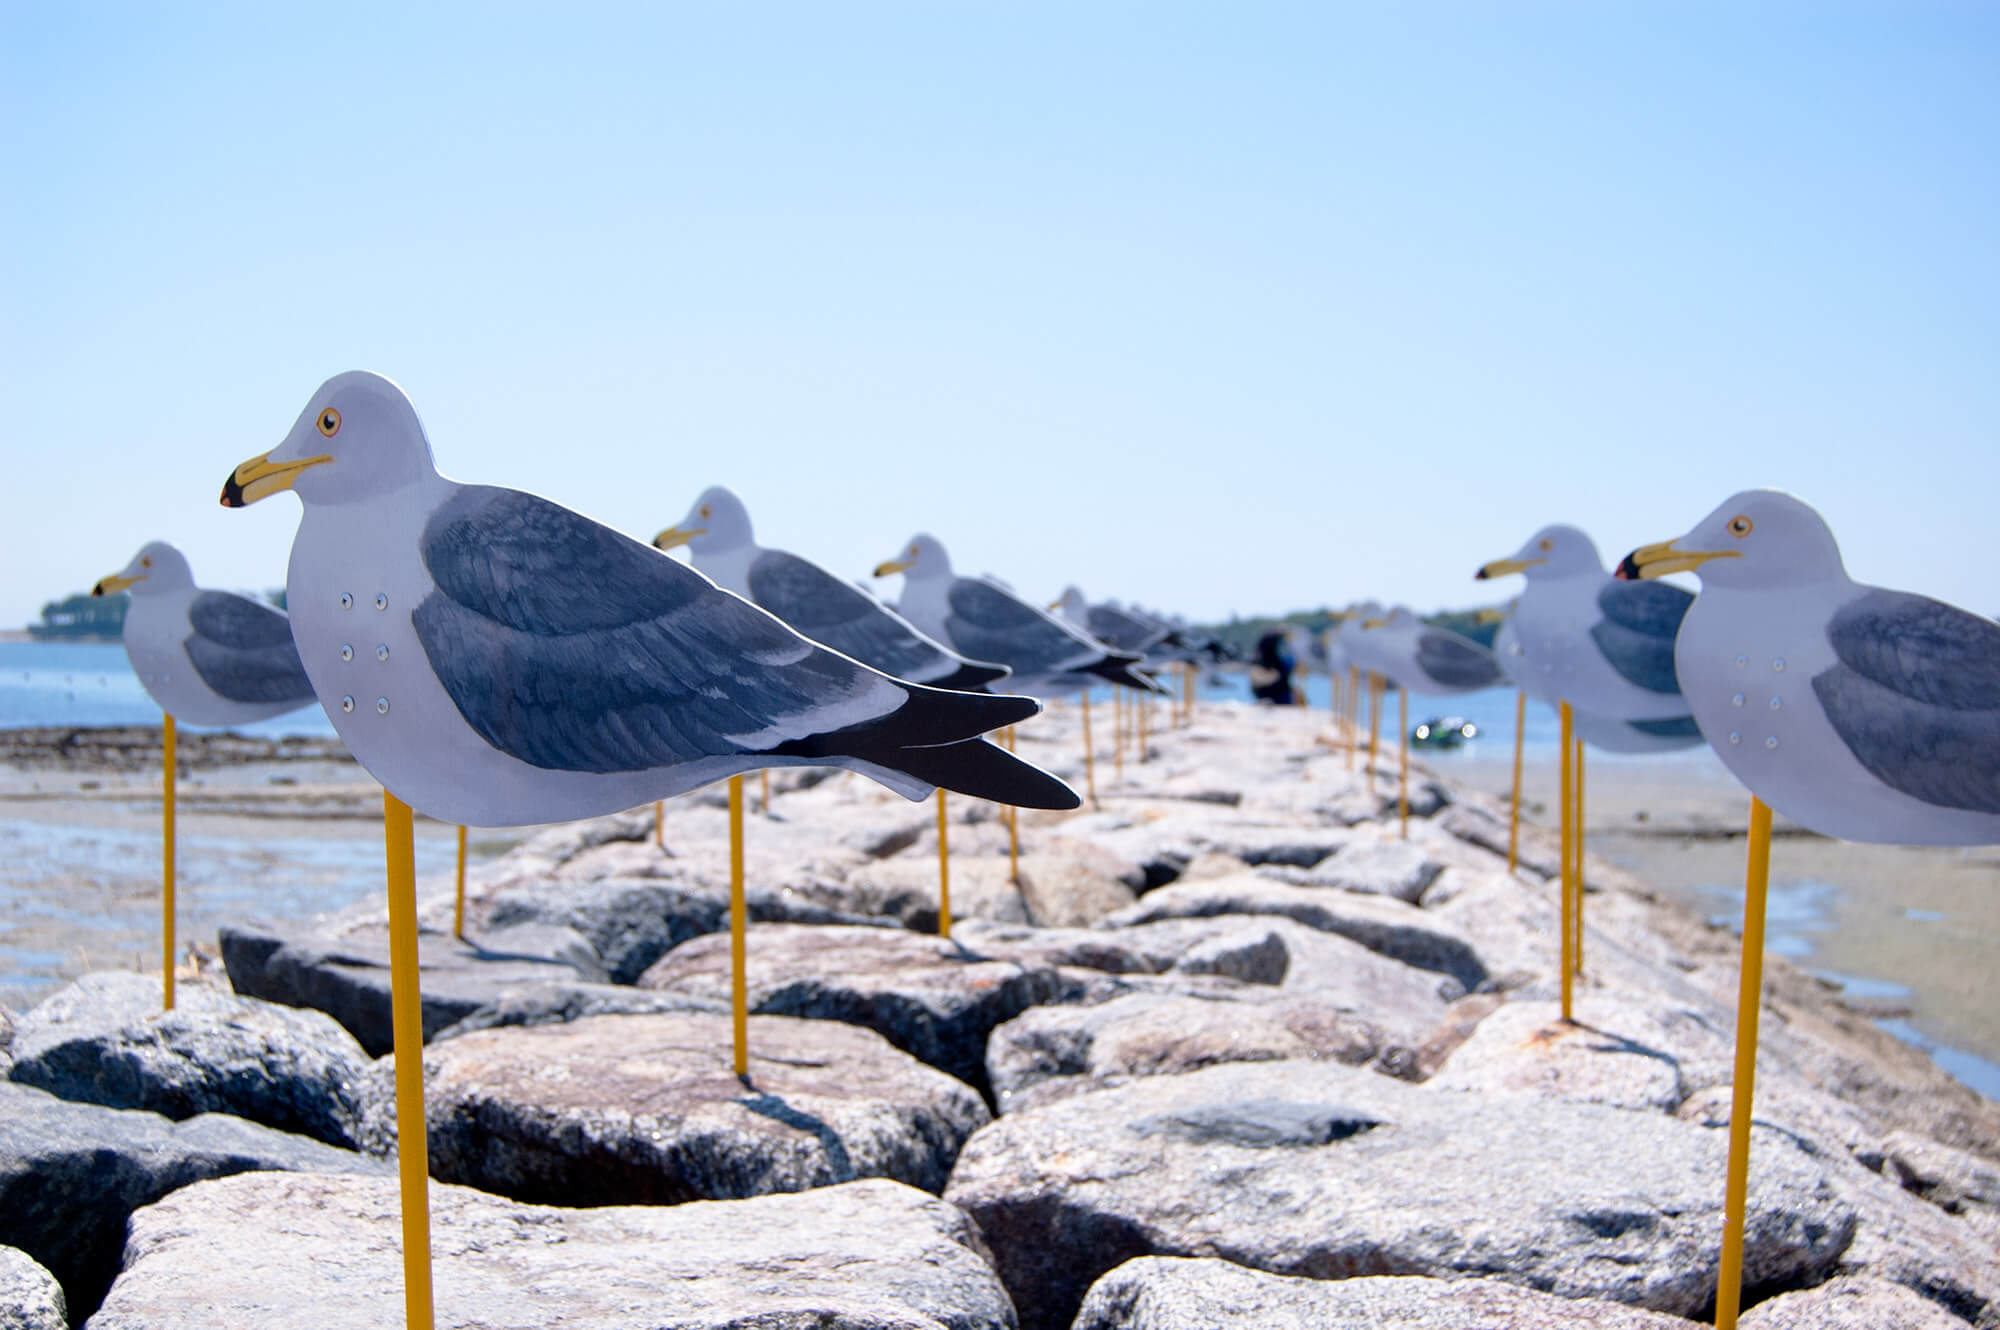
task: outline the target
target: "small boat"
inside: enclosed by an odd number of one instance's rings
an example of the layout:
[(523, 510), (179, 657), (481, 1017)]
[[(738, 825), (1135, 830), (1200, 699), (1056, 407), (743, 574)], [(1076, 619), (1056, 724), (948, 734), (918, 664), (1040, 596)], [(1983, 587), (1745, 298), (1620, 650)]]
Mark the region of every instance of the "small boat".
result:
[(1419, 723), (1411, 732), (1410, 743), (1416, 747), (1444, 749), (1456, 748), (1466, 741), (1477, 737), (1479, 733), (1477, 725), (1461, 716), (1431, 717)]

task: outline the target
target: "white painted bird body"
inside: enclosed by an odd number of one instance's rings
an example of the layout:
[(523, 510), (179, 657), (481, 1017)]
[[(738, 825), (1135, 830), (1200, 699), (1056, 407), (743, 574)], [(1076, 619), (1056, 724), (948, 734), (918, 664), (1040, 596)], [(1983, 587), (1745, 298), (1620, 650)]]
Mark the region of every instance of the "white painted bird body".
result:
[[(1695, 570), (1703, 582), (1676, 641), (1676, 664), (1685, 694), (1704, 736), (1736, 777), (1775, 811), (1809, 829), (1846, 840), (1912, 844), (2000, 844), (2000, 625), (1925, 597), (1870, 586), (1848, 578), (1829, 529), (1809, 505), (1774, 491), (1751, 491), (1733, 497), (1681, 540), (1633, 552), (1624, 569)], [(1735, 537), (1732, 521), (1752, 528)]]
[[(100, 590), (113, 583), (130, 593), (121, 639), (133, 671), (152, 699), (178, 722), (215, 726), (246, 724), (282, 715), (312, 704), (313, 696), (296, 685), (296, 662), (290, 659), (282, 612), (231, 592), (208, 590), (196, 585), (183, 555), (166, 542), (151, 542), (119, 573), (98, 583)], [(241, 652), (198, 631), (194, 620), (197, 599), (275, 633), (256, 648)], [(211, 684), (191, 652), (206, 648), (211, 672), (225, 671)], [(237, 697), (217, 690), (236, 685)]]

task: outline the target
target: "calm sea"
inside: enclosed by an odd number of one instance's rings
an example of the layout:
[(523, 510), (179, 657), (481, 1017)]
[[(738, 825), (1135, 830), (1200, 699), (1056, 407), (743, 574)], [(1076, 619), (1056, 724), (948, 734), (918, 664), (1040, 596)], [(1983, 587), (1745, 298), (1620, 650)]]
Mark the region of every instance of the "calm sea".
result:
[[(158, 725), (162, 714), (130, 669), (123, 646), (117, 643), (0, 642), (0, 729), (55, 725), (103, 726), (132, 724)], [(317, 705), (252, 725), (235, 727), (239, 732), (270, 737), (299, 734), (331, 737), (335, 730)]]

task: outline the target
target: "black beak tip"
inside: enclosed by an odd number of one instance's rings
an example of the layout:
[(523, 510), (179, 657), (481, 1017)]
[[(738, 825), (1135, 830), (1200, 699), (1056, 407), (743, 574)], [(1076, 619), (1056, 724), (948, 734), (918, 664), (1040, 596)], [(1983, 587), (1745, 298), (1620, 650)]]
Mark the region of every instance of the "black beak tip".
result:
[(1642, 575), (1638, 564), (1634, 560), (1629, 552), (1619, 563), (1613, 575), (1619, 580), (1631, 581), (1642, 580)]
[(235, 473), (232, 471), (225, 481), (221, 491), (220, 504), (226, 508), (240, 508), (245, 506), (243, 491), (237, 480)]
[(101, 598), (105, 595), (103, 585), (100, 581), (99, 583), (94, 584), (90, 594), (94, 598)]
[(1474, 573), (1475, 580), (1489, 580), (1489, 571), (1483, 566)]

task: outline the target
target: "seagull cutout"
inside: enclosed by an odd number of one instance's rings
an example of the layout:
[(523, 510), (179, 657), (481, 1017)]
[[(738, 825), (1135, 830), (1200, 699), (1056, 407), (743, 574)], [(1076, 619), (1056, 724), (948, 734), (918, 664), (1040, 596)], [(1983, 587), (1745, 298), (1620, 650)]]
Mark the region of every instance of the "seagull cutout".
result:
[(1008, 687), (1026, 693), (1075, 691), (1099, 680), (1151, 692), (1164, 691), (1130, 668), (1141, 659), (1136, 653), (1119, 651), (1055, 618), (1001, 586), (996, 579), (955, 576), (944, 547), (932, 536), (919, 534), (910, 541), (903, 557), (884, 561), (874, 571), (876, 577), (905, 573), (905, 585), (896, 609), (919, 628), (972, 658), (1006, 663), (1015, 673)]
[(1675, 645), (1680, 678), (1701, 731), (1739, 780), (1772, 808), (1809, 829), (1847, 840), (1912, 844), (2000, 844), (2000, 624), (1928, 597), (1857, 583), (1847, 576), (1833, 533), (1813, 507), (1784, 492), (1753, 489), (1729, 499), (1682, 538), (1634, 550), (1619, 566), (1620, 578), (1648, 578), (1692, 570), (1702, 583)]
[(1553, 525), (1538, 531), (1515, 555), (1483, 565), (1474, 576), (1482, 580), (1520, 572), (1528, 582), (1513, 611), (1515, 638), (1534, 686), (1528, 691), (1547, 701), (1568, 701), (1573, 708), (1613, 719), (1663, 719), (1687, 715), (1674, 670), (1674, 639), (1692, 597), (1676, 586), (1620, 582), (1605, 571), (1593, 541), (1575, 526)]
[(1377, 644), (1363, 625), (1381, 619), (1385, 612), (1379, 602), (1370, 600), (1351, 606), (1333, 634), (1329, 647), (1329, 658), (1339, 657), (1366, 674), (1372, 673), (1383, 677), (1387, 687), (1393, 690), (1399, 686), (1393, 669), (1399, 663), (1377, 648)]
[(260, 601), (230, 592), (198, 588), (185, 557), (170, 543), (156, 541), (144, 545), (122, 572), (100, 579), (91, 590), (94, 597), (129, 591), (131, 598), (123, 626), (123, 643), (132, 669), (155, 702), (176, 720), (203, 725), (243, 724), (278, 716), (311, 704), (316, 695), (302, 665), (286, 615)]
[(1427, 695), (1448, 695), (1479, 691), (1503, 683), (1503, 674), (1492, 654), (1481, 644), (1454, 632), (1424, 624), (1405, 606), (1397, 606), (1384, 616), (1363, 620), (1361, 631), (1373, 652), (1394, 667), (1388, 672), (1407, 683), (1410, 692)]
[(1143, 657), (1177, 636), (1171, 628), (1149, 618), (1106, 603), (1089, 605), (1080, 589), (1072, 585), (1048, 608), (1065, 624), (1086, 633), (1118, 651), (1137, 654)]
[(652, 544), (662, 551), (686, 545), (694, 566), (721, 586), (768, 611), (808, 638), (901, 680), (957, 690), (980, 690), (1011, 672), (1003, 665), (971, 660), (930, 637), (872, 595), (848, 583), (817, 564), (785, 551), (760, 547), (755, 542), (747, 510), (732, 491), (716, 485), (702, 492), (682, 522), (659, 533)]
[(976, 736), (1035, 714), (1034, 702), (908, 685), (807, 640), (770, 615), (646, 545), (531, 493), (441, 478), (413, 405), (394, 382), (357, 371), (324, 383), (280, 446), (237, 467), (225, 482), (221, 502), (234, 508), (291, 488), (303, 505), (289, 564), (288, 601), (303, 666), (347, 748), (399, 799), (439, 820), (479, 826), (566, 821), (624, 809), (762, 766), (821, 765), (854, 769), (915, 800), (941, 786), (1017, 806), (1073, 808), (1079, 798), (1057, 779)]
[[(1605, 717), (1572, 708), (1572, 727), (1575, 737), (1606, 753), (1635, 754), (1673, 751), (1700, 745), (1705, 739), (1691, 714), (1661, 718), (1626, 720)], [(1539, 701), (1555, 706), (1562, 699), (1543, 695), (1538, 690), (1541, 677), (1526, 668), (1524, 653), (1516, 640), (1511, 610), (1501, 617), (1492, 648), (1495, 661), (1511, 683)]]

